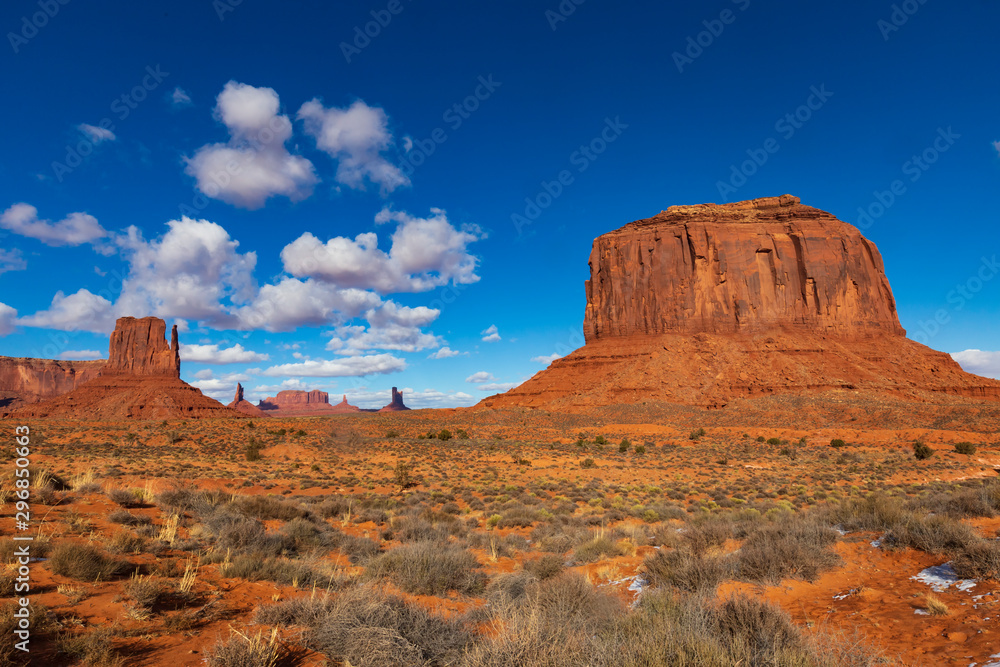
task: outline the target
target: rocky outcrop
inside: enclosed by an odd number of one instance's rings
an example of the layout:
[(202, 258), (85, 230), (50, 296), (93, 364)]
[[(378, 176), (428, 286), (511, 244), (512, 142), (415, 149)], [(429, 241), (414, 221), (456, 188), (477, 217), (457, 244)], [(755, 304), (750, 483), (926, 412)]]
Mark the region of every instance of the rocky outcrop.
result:
[(392, 387), (392, 399), (390, 403), (379, 410), (379, 412), (384, 412), (405, 411), (411, 409), (404, 405), (402, 392), (397, 391), (397, 387)]
[(153, 376), (180, 377), (180, 359), (177, 326), (172, 327), (170, 345), (165, 340), (166, 324), (162, 319), (151, 317), (140, 318), (124, 317), (117, 320), (115, 329), (111, 336), (108, 361), (103, 374), (107, 375), (117, 373), (135, 376)]
[(245, 400), (244, 395), (244, 389), (240, 383), (238, 383), (234, 399), (227, 407), (248, 415), (256, 417), (265, 417), (268, 415), (258, 407)]
[(360, 412), (359, 408), (348, 403), (346, 395), (344, 395), (342, 402), (336, 405), (330, 405), (328, 392), (316, 390), (307, 391), (287, 390), (278, 393), (275, 397), (271, 397), (261, 400), (258, 405), (260, 409), (273, 416), (289, 416), (337, 414)]
[(635, 222), (595, 239), (590, 259), (591, 279), (586, 282), (585, 338), (588, 342), (602, 338), (665, 333), (731, 333), (779, 328), (849, 336), (904, 335), (898, 320), (895, 303), (878, 249), (855, 228), (818, 209), (803, 205), (797, 197), (787, 195), (723, 205), (673, 206), (655, 217)]
[(0, 411), (5, 411), (46, 400), (71, 391), (81, 384), (97, 376), (106, 363), (104, 360), (94, 361), (67, 361), (43, 359), (0, 357)]
[(521, 406), (560, 410), (658, 401), (719, 408), (736, 398), (840, 390), (932, 402), (942, 394), (983, 399), (1000, 399), (1000, 382), (968, 374), (949, 356), (907, 339), (897, 317), (895, 303), (878, 249), (854, 227), (787, 195), (725, 205), (673, 206), (655, 217), (631, 223), (595, 240), (590, 259), (591, 278), (586, 283), (585, 346), (558, 360), (514, 390), (481, 401), (483, 407)]
[(180, 360), (176, 326), (170, 344), (165, 341), (166, 324), (157, 318), (126, 318), (118, 319), (109, 347), (109, 360), (97, 377), (78, 385), (74, 390), (47, 401), (12, 412), (14, 418), (57, 418), (81, 420), (155, 419), (218, 417), (243, 417), (242, 413), (229, 409), (179, 378)]

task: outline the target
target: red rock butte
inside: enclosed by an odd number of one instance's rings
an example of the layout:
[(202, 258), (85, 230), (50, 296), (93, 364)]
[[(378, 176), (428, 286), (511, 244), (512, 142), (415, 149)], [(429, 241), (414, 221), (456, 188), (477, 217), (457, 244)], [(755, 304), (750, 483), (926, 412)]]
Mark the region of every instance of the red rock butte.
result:
[(402, 392), (399, 392), (396, 387), (392, 387), (392, 399), (390, 403), (379, 410), (379, 412), (385, 412), (406, 411), (411, 409), (404, 405)]
[(589, 261), (591, 277), (586, 283), (585, 345), (511, 391), (481, 401), (483, 407), (521, 406), (566, 409), (657, 401), (721, 408), (735, 398), (828, 390), (868, 391), (925, 401), (942, 393), (975, 398), (1000, 399), (1000, 382), (965, 373), (951, 357), (905, 338), (879, 249), (852, 226), (823, 211), (802, 204), (797, 197), (787, 195), (721, 205), (672, 206), (655, 217), (633, 222), (595, 239)]
[(49, 399), (71, 391), (81, 384), (98, 376), (105, 364), (105, 360), (89, 361), (68, 361), (44, 359), (0, 357), (0, 413)]
[(256, 417), (264, 417), (269, 416), (257, 406), (255, 406), (244, 398), (244, 388), (238, 382), (234, 399), (227, 407), (248, 415)]
[(170, 344), (165, 340), (166, 326), (163, 320), (151, 317), (141, 318), (125, 317), (117, 320), (115, 331), (111, 334), (108, 360), (96, 377), (80, 384), (73, 390), (46, 401), (17, 410), (11, 414), (17, 418), (55, 418), (112, 420), (129, 418), (154, 419), (244, 416), (239, 412), (231, 410), (180, 379), (180, 355), (176, 325), (172, 330)]
[(261, 400), (257, 407), (268, 415), (277, 416), (294, 416), (349, 413), (360, 412), (360, 408), (349, 404), (345, 395), (340, 403), (332, 406), (329, 401), (329, 393), (317, 390), (306, 391), (296, 390), (285, 390), (278, 393), (275, 397), (271, 397)]

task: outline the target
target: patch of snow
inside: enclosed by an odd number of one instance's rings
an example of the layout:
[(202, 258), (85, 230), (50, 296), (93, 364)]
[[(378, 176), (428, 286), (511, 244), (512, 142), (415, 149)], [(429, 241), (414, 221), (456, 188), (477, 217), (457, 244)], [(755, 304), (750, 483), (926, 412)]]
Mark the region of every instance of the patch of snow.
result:
[(918, 574), (910, 578), (913, 580), (919, 581), (928, 585), (936, 592), (941, 592), (954, 585), (957, 590), (966, 591), (972, 589), (978, 581), (970, 579), (959, 579), (950, 562), (941, 565), (929, 567), (923, 570)]
[(923, 609), (917, 609), (913, 612), (917, 615), (921, 615), (928, 616), (931, 614), (929, 612)]
[(876, 548), (880, 548), (884, 539), (887, 535), (882, 535), (882, 536), (875, 540), (870, 543), (872, 547)]
[(851, 532), (838, 525), (833, 527), (833, 528), (836, 532), (842, 536), (849, 534)]

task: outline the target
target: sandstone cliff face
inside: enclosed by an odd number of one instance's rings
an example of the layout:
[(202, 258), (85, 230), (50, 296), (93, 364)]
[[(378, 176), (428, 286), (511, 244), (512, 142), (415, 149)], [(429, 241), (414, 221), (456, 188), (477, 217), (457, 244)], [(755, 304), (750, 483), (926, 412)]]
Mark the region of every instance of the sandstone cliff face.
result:
[(165, 340), (166, 324), (162, 319), (151, 317), (142, 318), (124, 317), (117, 320), (115, 329), (111, 336), (109, 351), (109, 357), (104, 374), (108, 375), (116, 373), (139, 376), (157, 376), (180, 377), (180, 362), (177, 326), (172, 327), (170, 345)]
[(5, 407), (12, 408), (49, 399), (68, 392), (85, 382), (97, 376), (106, 363), (102, 360), (96, 361), (66, 361), (42, 359), (0, 357), (0, 409)]
[(720, 409), (735, 399), (836, 390), (930, 402), (943, 395), (1000, 400), (1000, 382), (968, 374), (949, 356), (905, 338), (878, 249), (855, 228), (818, 209), (802, 205), (797, 198), (787, 195), (725, 205), (674, 206), (658, 215), (596, 238), (590, 258), (591, 279), (586, 282), (585, 346), (558, 360), (517, 388), (479, 403), (484, 407), (518, 406), (562, 410), (659, 401)]
[(277, 396), (264, 399), (260, 401), (258, 407), (273, 416), (284, 416), (334, 414), (360, 412), (360, 408), (349, 404), (345, 394), (341, 403), (334, 405), (330, 405), (328, 392), (316, 390), (307, 391), (288, 390), (279, 392)]
[(392, 387), (392, 402), (379, 410), (379, 412), (389, 412), (410, 410), (410, 408), (406, 407), (403, 401), (403, 394), (398, 391), (396, 387)]
[(883, 334), (903, 335), (879, 250), (855, 228), (818, 209), (802, 205), (798, 198), (787, 195), (725, 205), (673, 206), (655, 217), (635, 222), (595, 239), (590, 259), (591, 279), (586, 282), (587, 305), (584, 329), (586, 341), (643, 334), (759, 331), (777, 327), (861, 337)]
[(73, 390), (50, 400), (14, 411), (11, 415), (16, 418), (65, 418), (78, 420), (157, 419), (215, 417), (240, 417), (245, 416), (208, 397), (179, 378), (180, 360), (176, 327), (174, 327), (170, 345), (165, 340), (166, 324), (157, 318), (125, 318), (119, 319), (110, 340), (109, 360), (97, 377), (80, 384)]

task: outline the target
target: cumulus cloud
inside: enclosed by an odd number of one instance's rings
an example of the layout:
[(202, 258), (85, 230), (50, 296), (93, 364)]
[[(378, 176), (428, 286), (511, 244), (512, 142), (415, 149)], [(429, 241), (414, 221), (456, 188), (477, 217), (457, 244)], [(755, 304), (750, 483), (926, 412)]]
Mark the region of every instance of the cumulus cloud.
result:
[(0, 336), (6, 336), (13, 332), (16, 327), (17, 314), (17, 310), (3, 303), (0, 303)]
[(340, 289), (335, 286), (312, 280), (303, 281), (292, 278), (284, 278), (280, 282), (263, 286), (251, 303), (235, 310), (239, 329), (265, 329), (269, 331), (289, 331), (301, 326), (318, 326), (343, 323), (357, 317), (363, 312), (380, 304), (382, 299), (376, 294), (358, 289)]
[(19, 318), (18, 324), (26, 326), (72, 331), (82, 330), (98, 333), (109, 333), (114, 330), (115, 318), (110, 301), (85, 289), (81, 289), (67, 297), (62, 291), (58, 291), (53, 298), (49, 309), (37, 312), (30, 316)]
[(118, 138), (112, 131), (108, 129), (87, 124), (81, 124), (76, 127), (94, 144), (99, 144), (105, 141), (114, 141)]
[(551, 364), (555, 360), (563, 357), (564, 356), (557, 353), (554, 353), (549, 355), (533, 357), (531, 361), (542, 364), (547, 365)]
[(465, 381), (469, 383), (476, 383), (478, 384), (490, 382), (495, 380), (495, 377), (490, 373), (484, 371), (480, 371), (468, 377)]
[(0, 227), (18, 235), (36, 239), (49, 246), (77, 246), (87, 243), (91, 243), (108, 235), (108, 233), (93, 216), (81, 212), (72, 213), (62, 220), (54, 223), (48, 220), (39, 220), (36, 207), (24, 203), (18, 203), (13, 205), (0, 215)]
[(442, 343), (441, 337), (422, 331), (421, 327), (425, 326), (437, 318), (441, 311), (424, 307), (413, 308), (400, 306), (391, 300), (364, 313), (364, 317), (369, 323), (369, 327), (357, 326), (346, 326), (338, 328), (325, 348), (343, 354), (353, 355), (373, 350), (392, 350), (412, 352), (439, 347)]
[(355, 356), (346, 357), (330, 360), (311, 360), (299, 363), (279, 365), (263, 370), (262, 374), (266, 376), (333, 377), (356, 377), (377, 374), (387, 374), (406, 370), (406, 361), (390, 354)]
[(305, 131), (315, 139), (318, 147), (338, 161), (336, 181), (353, 189), (363, 189), (366, 181), (379, 185), (383, 192), (391, 192), (399, 187), (409, 185), (410, 180), (400, 169), (389, 162), (382, 154), (393, 146), (393, 138), (388, 128), (388, 117), (383, 109), (369, 106), (360, 99), (345, 109), (325, 108), (317, 98), (302, 105), (296, 117), (303, 122)]
[(490, 327), (480, 332), (483, 342), (497, 342), (501, 340), (501, 336), (499, 335), (497, 325), (491, 325)]
[(146, 241), (139, 230), (132, 225), (117, 241), (130, 265), (128, 276), (123, 281), (122, 293), (116, 305), (116, 311), (124, 315), (154, 315), (164, 318), (195, 319), (219, 326), (235, 326), (235, 318), (224, 311), (220, 301), (227, 298), (236, 304), (250, 303), (256, 293), (256, 284), (253, 275), (256, 259), (255, 252), (239, 253), (239, 242), (231, 238), (226, 230), (216, 223), (184, 217), (167, 223), (168, 231), (159, 239)]
[(997, 150), (998, 154), (1000, 154), (1000, 141), (997, 141), (993, 143), (994, 148)]
[(1000, 351), (986, 351), (975, 349), (969, 349), (961, 352), (951, 353), (951, 356), (968, 372), (987, 377), (1000, 379)]
[(191, 345), (181, 344), (180, 354), (182, 361), (221, 365), (239, 363), (251, 363), (269, 360), (269, 355), (255, 352), (246, 349), (240, 344), (236, 344), (232, 347), (220, 349), (219, 344)]
[(237, 383), (249, 381), (250, 375), (239, 373), (227, 374), (217, 379), (209, 368), (195, 374), (196, 380), (189, 383), (201, 390), (204, 394), (224, 403), (230, 402), (234, 396)]
[(175, 108), (178, 107), (188, 106), (192, 104), (192, 101), (189, 93), (180, 87), (176, 87), (171, 94), (171, 103)]
[(0, 248), (0, 274), (10, 271), (18, 271), (26, 269), (27, 263), (18, 249), (6, 250)]
[(101, 352), (93, 350), (68, 350), (60, 353), (57, 358), (61, 360), (95, 360), (103, 358), (103, 354)]
[(431, 218), (418, 218), (385, 209), (379, 213), (376, 222), (394, 220), (399, 223), (391, 238), (391, 245), (388, 252), (378, 249), (378, 234), (368, 232), (354, 238), (336, 237), (324, 243), (310, 233), (305, 233), (282, 250), (281, 257), (286, 271), (295, 277), (312, 277), (338, 286), (371, 289), (384, 293), (426, 291), (449, 283), (470, 284), (480, 280), (475, 272), (479, 259), (468, 252), (468, 245), (482, 237), (481, 231), (473, 225), (459, 230), (449, 222), (445, 211), (433, 208)]
[(428, 356), (429, 359), (443, 359), (458, 356), (463, 353), (449, 349), (451, 348), (445, 346)]
[(310, 196), (317, 179), (311, 161), (288, 152), (285, 143), (292, 137), (292, 124), (287, 116), (279, 114), (279, 97), (272, 88), (255, 87), (230, 80), (218, 96), (215, 111), (216, 117), (228, 128), (230, 141), (203, 146), (190, 158), (186, 158), (185, 172), (196, 179), (196, 186), (205, 195), (242, 208), (259, 209), (271, 196), (284, 196), (295, 202)]

